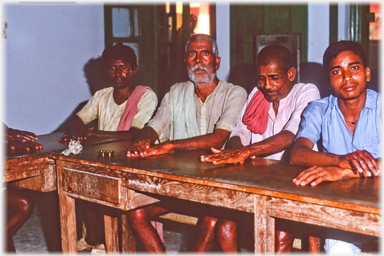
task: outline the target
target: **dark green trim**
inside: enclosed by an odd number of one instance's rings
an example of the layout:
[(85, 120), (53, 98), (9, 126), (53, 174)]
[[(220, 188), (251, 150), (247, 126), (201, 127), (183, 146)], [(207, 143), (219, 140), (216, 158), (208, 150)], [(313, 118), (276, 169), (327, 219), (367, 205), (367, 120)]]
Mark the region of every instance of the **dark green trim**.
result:
[(301, 62), (307, 62), (308, 58), (308, 6), (307, 4), (303, 5), (292, 5), (291, 8), (291, 23), (292, 21), (291, 28), (292, 29), (291, 33), (300, 33), (301, 35)]
[(329, 43), (336, 42), (338, 41), (338, 5), (333, 3), (331, 4), (330, 5), (330, 25), (329, 29), (330, 33), (329, 37), (330, 39)]

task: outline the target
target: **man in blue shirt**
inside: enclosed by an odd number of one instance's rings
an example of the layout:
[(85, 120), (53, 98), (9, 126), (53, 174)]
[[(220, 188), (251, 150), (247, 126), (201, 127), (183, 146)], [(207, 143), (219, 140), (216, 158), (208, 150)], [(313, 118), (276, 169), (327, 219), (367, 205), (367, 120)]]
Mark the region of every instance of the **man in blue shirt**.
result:
[[(324, 181), (334, 181), (349, 177), (370, 177), (380, 175), (381, 97), (380, 93), (367, 89), (366, 85), (370, 78), (370, 69), (367, 65), (367, 59), (365, 51), (358, 43), (349, 41), (340, 41), (330, 45), (325, 52), (323, 58), (323, 65), (329, 79), (332, 95), (317, 101), (311, 102), (304, 111), (300, 127), (291, 152), (291, 164), (310, 167), (293, 179), (293, 184), (303, 186), (308, 184), (315, 186)], [(322, 153), (312, 150), (313, 146), (320, 140), (323, 148)], [(352, 245), (348, 247), (354, 252), (361, 251)]]

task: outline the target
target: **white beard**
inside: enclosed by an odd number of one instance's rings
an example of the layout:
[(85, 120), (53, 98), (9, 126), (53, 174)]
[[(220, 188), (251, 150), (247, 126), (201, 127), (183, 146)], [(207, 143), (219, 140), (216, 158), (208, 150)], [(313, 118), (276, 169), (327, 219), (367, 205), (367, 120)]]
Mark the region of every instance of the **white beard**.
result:
[[(215, 77), (216, 73), (212, 71), (214, 70), (210, 70), (206, 67), (201, 65), (195, 65), (191, 67), (188, 67), (188, 75), (191, 81), (195, 83), (206, 83), (208, 84), (212, 82)], [(192, 71), (194, 71), (198, 68), (207, 71), (207, 73), (205, 74), (197, 74)]]

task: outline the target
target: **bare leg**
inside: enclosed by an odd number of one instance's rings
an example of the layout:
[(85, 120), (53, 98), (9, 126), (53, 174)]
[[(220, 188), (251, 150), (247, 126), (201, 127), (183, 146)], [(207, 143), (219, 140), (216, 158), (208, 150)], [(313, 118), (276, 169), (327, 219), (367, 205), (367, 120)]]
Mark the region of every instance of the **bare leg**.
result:
[(128, 219), (131, 226), (134, 231), (143, 244), (145, 250), (149, 252), (165, 252), (165, 248), (157, 232), (151, 223), (151, 219), (169, 212), (169, 210), (155, 205), (151, 205), (146, 207), (131, 211), (127, 212)]
[(291, 252), (293, 245), (294, 236), (291, 234), (280, 230), (276, 230), (275, 233), (275, 250), (276, 254), (287, 253)]
[(224, 252), (232, 253), (236, 253), (238, 251), (237, 240), (237, 223), (229, 220), (218, 220), (217, 224), (216, 225), (216, 233), (218, 240), (219, 243), (221, 247)]
[(86, 234), (85, 241), (90, 245), (95, 246), (99, 244), (104, 242), (103, 239), (104, 236), (103, 231), (103, 227), (104, 227), (102, 214), (101, 212), (102, 210), (100, 206), (94, 203), (84, 201), (83, 217), (86, 230)]
[(11, 250), (15, 250), (12, 247), (13, 242), (11, 241), (12, 237), (22, 226), (28, 219), (32, 215), (35, 203), (33, 199), (29, 194), (22, 190), (16, 189), (8, 186), (5, 192), (6, 194), (7, 206), (6, 204), (7, 210), (7, 222), (6, 226), (7, 230), (6, 236), (7, 244), (9, 244), (8, 249)]
[(201, 218), (200, 217), (197, 224), (198, 228), (198, 235), (197, 242), (193, 248), (192, 250), (196, 252), (207, 252), (211, 250), (213, 246), (214, 242), (215, 234), (215, 227), (217, 220), (218, 219), (211, 217), (205, 216)]

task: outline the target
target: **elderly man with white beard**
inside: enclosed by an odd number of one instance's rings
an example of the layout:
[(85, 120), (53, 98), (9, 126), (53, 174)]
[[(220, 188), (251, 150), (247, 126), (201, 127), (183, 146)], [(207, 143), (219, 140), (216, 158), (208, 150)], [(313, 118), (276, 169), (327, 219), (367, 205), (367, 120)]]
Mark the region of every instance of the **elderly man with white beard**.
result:
[[(211, 36), (203, 34), (197, 34), (190, 37), (185, 48), (185, 62), (190, 81), (175, 84), (171, 87), (169, 92), (165, 95), (156, 114), (140, 132), (137, 139), (128, 150), (127, 157), (132, 158), (165, 154), (171, 151), (209, 149), (213, 147), (222, 148), (234, 127), (247, 98), (247, 93), (242, 87), (228, 83), (217, 78), (216, 73), (220, 66), (221, 59), (218, 55), (217, 43)], [(156, 204), (128, 212), (128, 219), (133, 229), (147, 251), (152, 252), (164, 252), (164, 246), (155, 229), (151, 224), (150, 220), (173, 209), (172, 204), (165, 199)], [(215, 234), (205, 232), (207, 225), (215, 225), (218, 239), (223, 251), (234, 252), (238, 249), (233, 247), (230, 240), (237, 239), (227, 234), (233, 234), (232, 230), (228, 230), (231, 221), (218, 218), (205, 216), (200, 218), (198, 226), (199, 230), (198, 238), (193, 250), (201, 252), (211, 250)]]

